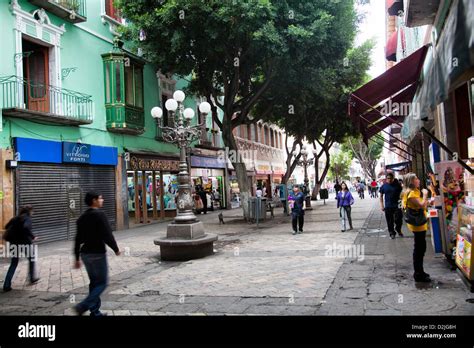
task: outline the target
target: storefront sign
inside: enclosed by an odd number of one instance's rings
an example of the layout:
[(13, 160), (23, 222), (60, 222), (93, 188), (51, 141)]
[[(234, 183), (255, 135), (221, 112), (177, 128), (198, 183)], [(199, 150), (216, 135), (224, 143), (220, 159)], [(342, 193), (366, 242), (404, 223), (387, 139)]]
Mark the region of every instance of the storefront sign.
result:
[(191, 156), (191, 166), (193, 167), (206, 168), (225, 168), (227, 164), (223, 161), (219, 160), (219, 158), (205, 157), (195, 156)]
[(264, 174), (262, 175), (268, 174), (266, 175), (271, 174), (273, 173), (271, 169), (270, 165), (258, 165), (256, 169), (256, 173), (259, 174)]
[(14, 137), (15, 160), (19, 162), (50, 163), (86, 164), (93, 165), (107, 165), (116, 166), (118, 161), (118, 152), (116, 147), (111, 147), (77, 143), (52, 141), (28, 138)]
[(179, 161), (177, 160), (159, 159), (143, 158), (132, 155), (130, 161), (130, 170), (149, 171), (157, 171), (161, 170), (164, 171), (175, 172), (179, 171)]
[(90, 163), (91, 153), (91, 148), (89, 144), (63, 142), (63, 163), (72, 163), (85, 164)]
[(284, 175), (286, 171), (282, 167), (278, 167), (274, 166), (273, 169), (273, 174), (276, 175)]

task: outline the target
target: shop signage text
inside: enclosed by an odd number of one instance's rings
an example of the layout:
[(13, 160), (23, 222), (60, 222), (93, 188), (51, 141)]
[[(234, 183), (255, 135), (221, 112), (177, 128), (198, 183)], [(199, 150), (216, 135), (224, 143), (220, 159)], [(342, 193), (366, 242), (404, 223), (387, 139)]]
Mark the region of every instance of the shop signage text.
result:
[(90, 163), (91, 152), (91, 148), (89, 144), (63, 142), (63, 162), (68, 163), (81, 163), (85, 164)]
[(130, 161), (130, 170), (143, 170), (156, 171), (161, 170), (174, 172), (179, 171), (179, 161), (175, 160), (167, 160), (142, 158), (134, 156), (131, 156)]

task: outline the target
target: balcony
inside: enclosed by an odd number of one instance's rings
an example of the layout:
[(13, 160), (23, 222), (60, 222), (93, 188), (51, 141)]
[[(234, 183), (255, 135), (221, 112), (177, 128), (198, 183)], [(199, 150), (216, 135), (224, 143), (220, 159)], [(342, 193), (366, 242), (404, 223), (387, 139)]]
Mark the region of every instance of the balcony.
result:
[(440, 0), (407, 0), (405, 8), (405, 21), (407, 27), (414, 27), (433, 24), (440, 4)]
[(43, 8), (48, 11), (65, 20), (72, 23), (79, 23), (87, 21), (86, 14), (86, 0), (29, 0), (29, 2), (35, 5)]
[(135, 135), (141, 134), (145, 131), (144, 126), (144, 111), (143, 109), (121, 104), (115, 103), (117, 104), (106, 104), (106, 111), (107, 127), (108, 131), (116, 133)]
[(215, 149), (219, 149), (224, 147), (223, 139), (222, 138), (222, 134), (220, 131), (212, 130), (207, 129), (207, 132), (203, 133), (201, 137), (198, 144), (195, 146), (199, 148)]
[(2, 112), (4, 116), (14, 117), (29, 120), (35, 120), (51, 124), (61, 124), (78, 126), (93, 123), (93, 109), (92, 96), (62, 88), (41, 84), (36, 84), (22, 78), (15, 76), (0, 77), (0, 99)]

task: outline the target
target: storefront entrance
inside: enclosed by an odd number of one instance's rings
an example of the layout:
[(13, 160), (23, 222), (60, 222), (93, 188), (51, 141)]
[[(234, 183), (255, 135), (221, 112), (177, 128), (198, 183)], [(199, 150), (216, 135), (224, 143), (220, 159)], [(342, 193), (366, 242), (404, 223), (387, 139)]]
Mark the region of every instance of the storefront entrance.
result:
[(179, 160), (171, 158), (154, 158), (151, 156), (131, 155), (129, 167), (127, 174), (128, 207), (129, 217), (134, 219), (135, 224), (144, 223), (149, 223), (153, 220), (169, 218), (173, 218), (177, 215), (176, 202), (176, 198), (178, 190), (178, 182)]

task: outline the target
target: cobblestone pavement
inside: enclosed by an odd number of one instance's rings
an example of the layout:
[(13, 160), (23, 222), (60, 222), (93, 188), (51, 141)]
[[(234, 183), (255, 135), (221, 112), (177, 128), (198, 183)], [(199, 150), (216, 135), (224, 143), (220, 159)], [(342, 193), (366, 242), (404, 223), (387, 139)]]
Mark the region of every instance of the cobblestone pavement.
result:
[[(431, 285), (417, 289), (411, 278), (411, 255), (413, 239), (409, 236), (403, 239), (389, 240), (376, 199), (357, 200), (352, 212), (355, 230), (342, 233), (334, 200), (329, 198), (324, 206), (322, 201), (313, 202), (314, 209), (306, 213), (304, 234), (292, 236), (288, 217), (284, 216), (279, 208), (274, 219), (269, 219), (258, 227), (243, 222), (240, 210), (224, 211), (225, 225), (219, 225), (216, 212), (200, 216), (207, 229), (219, 235), (219, 240), (215, 245), (215, 254), (207, 258), (185, 262), (159, 262), (159, 247), (153, 245), (153, 240), (166, 234), (166, 223), (143, 226), (115, 233), (123, 255), (119, 257), (109, 254), (110, 284), (102, 298), (102, 310), (110, 315), (330, 315), (338, 314), (361, 315), (424, 314), (474, 314), (474, 305), (466, 302), (471, 296), (457, 274), (448, 268), (439, 257), (434, 257), (430, 251), (426, 258), (426, 269), (436, 281)], [(88, 279), (85, 270), (72, 270), (72, 241), (40, 245), (39, 269), (41, 281), (32, 287), (26, 283), (27, 264), (23, 261), (18, 268), (13, 285), (14, 290), (8, 293), (0, 293), (0, 315), (72, 315), (71, 306), (87, 294)], [(8, 265), (7, 260), (1, 260), (0, 265), (2, 281)], [(346, 257), (329, 251), (342, 247), (346, 250)], [(357, 253), (349, 255), (350, 250)]]

